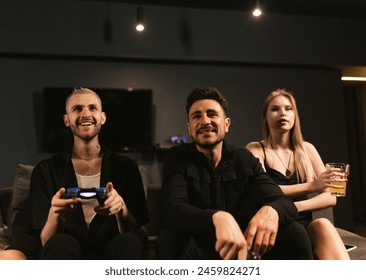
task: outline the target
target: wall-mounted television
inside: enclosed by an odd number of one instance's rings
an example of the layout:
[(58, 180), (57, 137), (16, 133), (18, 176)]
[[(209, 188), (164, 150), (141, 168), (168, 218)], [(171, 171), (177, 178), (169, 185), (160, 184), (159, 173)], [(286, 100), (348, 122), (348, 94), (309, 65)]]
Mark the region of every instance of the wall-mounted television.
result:
[[(99, 95), (102, 101), (103, 110), (107, 116), (107, 121), (102, 127), (99, 137), (101, 143), (113, 151), (118, 152), (124, 152), (129, 151), (136, 152), (147, 151), (153, 148), (153, 91), (149, 89), (138, 89), (134, 90), (120, 89), (90, 88)], [(43, 111), (44, 115), (43, 132), (43, 150), (50, 153), (69, 151), (72, 145), (72, 137), (70, 129), (66, 127), (63, 122), (63, 116), (65, 113), (65, 102), (66, 98), (73, 90), (73, 88), (47, 87), (43, 89)]]

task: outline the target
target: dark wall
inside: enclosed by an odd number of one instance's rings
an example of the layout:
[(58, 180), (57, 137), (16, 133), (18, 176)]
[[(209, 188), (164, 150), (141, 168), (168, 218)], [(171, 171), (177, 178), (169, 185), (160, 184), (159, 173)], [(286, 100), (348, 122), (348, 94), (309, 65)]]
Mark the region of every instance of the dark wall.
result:
[(76, 1), (42, 0), (34, 1), (18, 0), (16, 1), (2, 1), (0, 8), (1, 23), (0, 28), (1, 42), (0, 51), (10, 53), (55, 54), (133, 58), (209, 61), (314, 65), (366, 65), (366, 56), (364, 52), (366, 19), (345, 19), (265, 14), (259, 18), (252, 17), (250, 13), (238, 11), (230, 11), (144, 6), (146, 29), (142, 34), (134, 29), (136, 18), (136, 6), (116, 3), (103, 3), (92, 1)]
[[(347, 143), (342, 88), (340, 72), (326, 66), (334, 65), (366, 63), (366, 55), (361, 52), (362, 40), (360, 26), (364, 21), (269, 15), (256, 20), (240, 12), (216, 11), (159, 7), (145, 7), (146, 31), (138, 35), (133, 28), (136, 7), (132, 5), (109, 4), (81, 1), (39, 1), (35, 4), (24, 1), (22, 10), (17, 3), (0, 3), (0, 103), (2, 107), (0, 114), (2, 157), (0, 164), (0, 186), (12, 184), (16, 164), (20, 162), (34, 164), (49, 155), (39, 151), (40, 124), (39, 95), (43, 87), (86, 86), (92, 88), (149, 88), (154, 91), (155, 119), (155, 143), (165, 142), (172, 134), (186, 134), (185, 97), (193, 88), (205, 86), (217, 86), (227, 97), (230, 103), (231, 129), (227, 138), (231, 143), (239, 145), (262, 138), (259, 119), (261, 107), (265, 97), (271, 90), (282, 87), (293, 91), (298, 102), (304, 137), (315, 145), (325, 161), (347, 161)], [(156, 154), (145, 155), (131, 154), (138, 161), (148, 167), (150, 182), (160, 182), (161, 165)], [(104, 25), (107, 18), (111, 25)], [(352, 44), (352, 52), (348, 51)]]
[[(40, 151), (42, 108), (39, 103), (39, 97), (43, 87), (86, 86), (93, 88), (126, 88), (132, 86), (136, 88), (150, 88), (154, 90), (155, 122), (155, 143), (165, 142), (170, 136), (178, 134), (187, 135), (186, 127), (185, 98), (193, 88), (205, 86), (214, 86), (220, 89), (227, 97), (230, 103), (229, 114), (233, 121), (227, 140), (234, 144), (243, 146), (248, 142), (261, 138), (260, 113), (265, 96), (272, 90), (278, 87), (285, 87), (294, 92), (299, 104), (304, 136), (318, 147), (325, 160), (345, 160), (347, 156), (346, 149), (339, 149), (339, 145), (346, 147), (345, 133), (339, 134), (339, 124), (344, 130), (343, 110), (336, 115), (338, 122), (331, 123), (328, 118), (336, 108), (342, 106), (342, 96), (338, 72), (333, 70), (311, 68), (251, 67), (246, 66), (236, 67), (211, 65), (207, 66), (197, 65), (170, 65), (160, 64), (66, 61), (51, 60), (39, 61), (19, 59), (3, 59), (0, 68), (3, 75), (1, 103), (6, 104), (1, 113), (1, 126), (4, 133), (1, 140), (3, 147), (10, 147), (4, 151), (4, 157), (13, 162), (2, 161), (4, 173), (1, 179), (10, 183), (13, 168), (17, 162), (36, 162), (41, 158), (47, 156)], [(153, 182), (160, 182), (159, 174), (155, 174), (150, 176)], [(337, 137), (337, 141), (323, 141), (328, 138)], [(324, 135), (321, 131), (327, 131), (327, 138)], [(315, 89), (314, 84), (318, 85)]]

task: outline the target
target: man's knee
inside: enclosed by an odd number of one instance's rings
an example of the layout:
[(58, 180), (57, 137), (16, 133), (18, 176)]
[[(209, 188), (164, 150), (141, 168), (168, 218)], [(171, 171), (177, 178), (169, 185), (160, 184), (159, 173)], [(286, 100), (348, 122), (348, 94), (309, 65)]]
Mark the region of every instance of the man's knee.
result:
[(57, 259), (61, 260), (74, 259), (81, 259), (81, 250), (80, 245), (76, 239), (72, 236), (67, 234), (56, 234), (49, 239), (46, 243), (42, 250), (40, 259), (48, 259), (52, 260), (52, 259), (56, 260)]
[(125, 233), (115, 236), (108, 246), (107, 255), (108, 253), (107, 259), (119, 259), (132, 260), (143, 259), (144, 248), (142, 241), (139, 236), (135, 233), (129, 232), (130, 233)]

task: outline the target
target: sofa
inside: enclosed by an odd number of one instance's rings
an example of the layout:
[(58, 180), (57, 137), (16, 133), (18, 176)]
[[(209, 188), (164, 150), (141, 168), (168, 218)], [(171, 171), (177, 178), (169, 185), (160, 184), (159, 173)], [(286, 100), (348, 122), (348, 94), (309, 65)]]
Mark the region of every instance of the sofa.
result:
[[(8, 248), (15, 248), (20, 250), (26, 254), (29, 259), (37, 259), (37, 245), (38, 240), (34, 237), (27, 234), (26, 229), (27, 214), (31, 211), (27, 206), (27, 201), (29, 190), (29, 184), (33, 166), (31, 165), (17, 164), (15, 171), (14, 186), (0, 187), (0, 250)], [(143, 227), (143, 230), (146, 234), (146, 242), (145, 259), (155, 259), (155, 240), (160, 228), (160, 184), (147, 184), (147, 175), (144, 168), (140, 165), (140, 171), (144, 184), (145, 191), (150, 218), (150, 222)], [(337, 229), (344, 243), (349, 244), (356, 245), (357, 248), (349, 252), (351, 259), (356, 260), (366, 260), (366, 238), (345, 230), (338, 228)], [(333, 223), (333, 212), (331, 207), (314, 213), (315, 217), (326, 217)]]

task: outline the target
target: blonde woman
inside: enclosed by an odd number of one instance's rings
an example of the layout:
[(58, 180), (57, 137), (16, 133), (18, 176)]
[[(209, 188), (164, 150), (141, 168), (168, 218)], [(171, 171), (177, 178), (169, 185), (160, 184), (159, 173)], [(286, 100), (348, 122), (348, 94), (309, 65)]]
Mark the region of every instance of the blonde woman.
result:
[[(320, 156), (315, 147), (311, 143), (303, 141), (300, 125), (300, 121), (295, 100), (291, 92), (281, 89), (277, 89), (269, 94), (265, 101), (262, 112), (262, 118), (263, 140), (249, 143), (246, 147), (260, 160), (265, 170), (280, 187), (287, 196), (292, 198), (299, 212), (299, 221), (303, 224), (307, 231), (311, 240), (314, 252), (314, 258), (331, 260), (342, 259), (349, 259), (349, 256), (341, 239), (337, 231), (333, 225), (328, 219), (322, 218), (312, 220), (312, 211), (313, 211), (336, 205), (336, 197), (331, 195), (326, 188), (332, 187), (330, 177), (334, 175), (332, 172), (326, 169)], [(307, 197), (310, 194), (316, 194), (311, 198)]]

